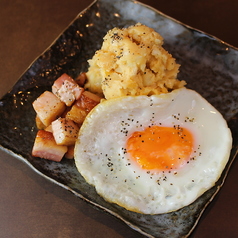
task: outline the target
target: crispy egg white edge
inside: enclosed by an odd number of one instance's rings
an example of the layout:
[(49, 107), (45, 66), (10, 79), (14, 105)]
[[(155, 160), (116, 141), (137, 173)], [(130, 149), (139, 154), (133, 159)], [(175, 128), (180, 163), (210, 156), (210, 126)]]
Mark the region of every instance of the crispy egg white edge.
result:
[[(76, 165), (79, 171), (88, 183), (94, 186), (99, 194), (107, 201), (119, 204), (129, 210), (144, 213), (153, 214), (164, 213), (176, 210), (190, 204), (207, 190), (212, 187), (219, 178), (229, 158), (232, 142), (231, 133), (226, 122), (218, 111), (196, 92), (190, 89), (182, 88), (167, 94), (156, 95), (149, 97), (145, 96), (125, 97), (107, 100), (99, 104), (90, 112), (81, 128), (75, 149), (75, 159)], [(157, 124), (162, 123), (162, 126), (172, 126), (171, 123), (188, 128), (195, 135), (196, 143), (196, 153), (194, 153), (195, 160), (177, 170), (173, 170), (164, 172), (152, 171), (147, 171), (140, 169), (136, 163), (129, 160), (126, 154), (123, 154), (123, 148), (125, 148), (126, 140), (135, 130), (141, 130), (152, 123)], [(176, 102), (181, 100), (184, 105), (180, 108), (176, 108)], [(144, 124), (137, 123), (137, 118), (132, 122), (133, 117), (142, 118)], [(163, 110), (170, 115), (164, 117), (158, 114)], [(152, 115), (150, 111), (152, 107), (157, 113)], [(182, 112), (186, 107), (186, 120)], [(151, 114), (149, 118), (145, 119), (145, 115)], [(122, 118), (125, 112), (126, 117)], [(205, 132), (211, 130), (209, 134)], [(207, 137), (203, 137), (204, 132)], [(217, 140), (220, 136), (222, 140)], [(214, 146), (210, 145), (210, 140)], [(214, 157), (217, 152), (218, 156)], [(193, 100), (190, 101), (192, 95)], [(159, 119), (155, 118), (159, 115)], [(207, 122), (211, 119), (211, 123)]]

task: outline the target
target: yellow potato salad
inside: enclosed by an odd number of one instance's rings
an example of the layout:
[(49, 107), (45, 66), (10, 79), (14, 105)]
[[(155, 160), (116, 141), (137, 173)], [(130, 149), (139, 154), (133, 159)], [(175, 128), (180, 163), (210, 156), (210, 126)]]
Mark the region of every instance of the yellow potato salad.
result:
[(174, 58), (162, 47), (163, 43), (163, 39), (162, 36), (151, 28), (138, 23), (137, 24), (124, 29), (114, 28), (107, 33), (104, 39), (101, 49), (97, 51), (93, 57), (89, 62), (90, 67), (87, 73), (87, 83), (85, 87), (92, 92), (103, 95), (108, 99), (124, 96), (133, 95), (152, 95), (169, 92), (175, 89), (183, 87), (186, 83), (177, 79), (180, 65), (176, 63)]

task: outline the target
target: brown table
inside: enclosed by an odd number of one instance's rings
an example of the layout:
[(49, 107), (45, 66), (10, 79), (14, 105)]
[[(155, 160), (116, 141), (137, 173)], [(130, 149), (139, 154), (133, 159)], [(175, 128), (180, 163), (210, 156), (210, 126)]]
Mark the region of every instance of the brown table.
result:
[[(100, 211), (96, 210), (79, 199), (69, 192), (40, 176), (22, 162), (0, 150), (0, 237), (5, 238), (33, 238), (69, 238), (112, 237), (116, 238), (128, 237), (133, 238), (143, 237), (116, 219)], [(63, 0), (0, 0), (0, 97), (10, 89), (33, 60), (48, 47), (55, 38), (64, 30), (77, 14), (92, 2), (91, 0), (73, 0), (69, 1)], [(238, 47), (238, 0), (177, 0), (173, 1), (165, 0), (154, 1), (150, 0), (142, 0), (146, 3), (171, 16), (191, 26), (215, 36), (232, 45)], [(206, 210), (191, 237), (198, 238), (234, 238), (238, 236), (238, 163), (237, 160), (233, 165), (223, 188)]]

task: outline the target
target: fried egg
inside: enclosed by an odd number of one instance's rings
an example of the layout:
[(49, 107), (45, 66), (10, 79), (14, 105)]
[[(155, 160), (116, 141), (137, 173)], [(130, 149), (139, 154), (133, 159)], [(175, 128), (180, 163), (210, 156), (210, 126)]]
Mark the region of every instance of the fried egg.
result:
[(131, 211), (147, 214), (157, 214), (166, 213), (177, 210), (192, 203), (207, 190), (212, 187), (219, 178), (228, 161), (232, 143), (231, 133), (226, 122), (220, 113), (200, 95), (194, 91), (186, 88), (181, 88), (165, 94), (146, 96), (127, 96), (103, 101), (89, 113), (81, 128), (75, 149), (75, 162), (78, 170), (88, 183), (95, 187), (96, 191), (108, 202), (115, 203)]

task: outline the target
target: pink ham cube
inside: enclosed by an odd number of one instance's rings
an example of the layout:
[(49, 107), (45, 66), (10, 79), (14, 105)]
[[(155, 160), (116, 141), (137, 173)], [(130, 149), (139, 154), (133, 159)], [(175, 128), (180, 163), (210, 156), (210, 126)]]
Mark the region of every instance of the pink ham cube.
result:
[(59, 162), (61, 161), (64, 155), (67, 151), (68, 150), (67, 146), (59, 145), (56, 144), (54, 137), (52, 133), (44, 130), (39, 130), (37, 133), (32, 151), (32, 156), (37, 157), (43, 158), (45, 159), (54, 161)]
[(55, 140), (58, 145), (64, 145), (69, 146), (74, 145), (78, 136), (79, 128), (79, 126), (73, 121), (69, 119), (63, 118), (58, 118), (58, 119), (52, 122), (52, 129)]
[(52, 121), (53, 121), (57, 118), (64, 112), (66, 107), (64, 103), (60, 101), (60, 99), (51, 92), (47, 91), (46, 91), (40, 95), (33, 103), (33, 107), (35, 110), (40, 120), (46, 127), (50, 125)]
[(84, 89), (77, 84), (77, 82), (68, 75), (67, 74), (63, 74), (55, 81), (52, 87), (52, 92), (63, 102), (68, 106), (71, 106), (74, 102), (76, 100), (79, 98), (84, 90)]

